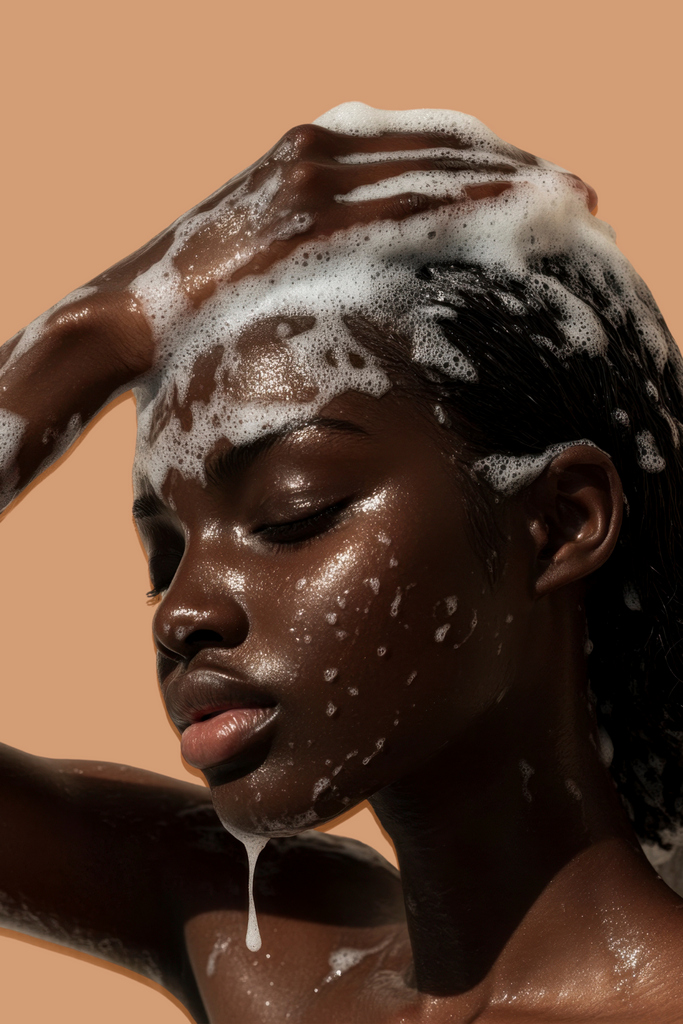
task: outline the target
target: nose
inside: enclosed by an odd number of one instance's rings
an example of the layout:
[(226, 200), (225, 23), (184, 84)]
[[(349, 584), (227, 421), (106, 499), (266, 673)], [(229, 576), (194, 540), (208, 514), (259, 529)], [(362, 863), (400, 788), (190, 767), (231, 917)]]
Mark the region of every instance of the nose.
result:
[(158, 653), (174, 660), (189, 660), (200, 650), (207, 647), (235, 647), (244, 642), (249, 632), (249, 620), (244, 601), (244, 586), (240, 577), (223, 572), (218, 577), (214, 566), (195, 566), (191, 572), (183, 572), (182, 564), (154, 616), (153, 629), (154, 638)]

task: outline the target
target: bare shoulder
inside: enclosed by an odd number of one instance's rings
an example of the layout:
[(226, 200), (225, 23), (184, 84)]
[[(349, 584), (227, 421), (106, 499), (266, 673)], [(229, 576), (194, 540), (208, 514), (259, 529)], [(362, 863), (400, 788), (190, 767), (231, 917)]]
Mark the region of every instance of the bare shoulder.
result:
[(41, 937), (121, 965), (163, 984), (195, 1012), (200, 1007), (184, 943), (176, 882), (180, 873), (176, 865), (185, 858), (186, 816), (191, 818), (198, 808), (211, 806), (206, 788), (120, 765), (99, 762), (46, 759), (0, 745), (0, 831), (8, 841), (0, 843), (0, 921), (7, 928)]
[(246, 854), (241, 854), (241, 871), (226, 873), (221, 867), (227, 850), (232, 864), (235, 853), (233, 842), (215, 830), (207, 843), (212, 818), (197, 811), (194, 822), (195, 834), (189, 845), (201, 843), (214, 865), (201, 873), (192, 872), (193, 908), (189, 908), (186, 941), (195, 981), (210, 1020), (239, 1021), (267, 1019), (270, 1004), (285, 1021), (290, 1010), (292, 1019), (307, 1019), (305, 1007), (310, 1000), (311, 1020), (331, 995), (337, 997), (341, 975), (355, 987), (365, 975), (387, 961), (393, 969), (404, 958), (407, 938), (399, 872), (376, 851), (357, 841), (315, 832), (271, 840), (259, 858), (255, 876), (254, 896), (262, 946), (256, 953), (246, 949), (248, 879)]
[(278, 1005), (297, 1005), (305, 993), (316, 994), (336, 963), (355, 965), (354, 978), (406, 933), (399, 873), (374, 850), (356, 841), (314, 832), (270, 841), (258, 861), (254, 894), (264, 946), (257, 955), (246, 950), (248, 875), (245, 848), (221, 826), (205, 787), (122, 765), (81, 761), (51, 761), (3, 748), (4, 785), (0, 813), (15, 839), (1, 859), (4, 920), (9, 927), (32, 932), (124, 965), (161, 983), (182, 1001), (197, 1022), (259, 1019), (254, 999), (266, 1002), (265, 989), (278, 990)]

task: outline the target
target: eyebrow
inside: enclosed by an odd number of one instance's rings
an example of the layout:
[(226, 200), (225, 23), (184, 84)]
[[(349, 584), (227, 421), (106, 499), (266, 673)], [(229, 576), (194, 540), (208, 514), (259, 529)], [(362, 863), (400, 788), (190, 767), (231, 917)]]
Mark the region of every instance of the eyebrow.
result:
[[(286, 426), (266, 434), (246, 444), (235, 446), (228, 451), (220, 452), (208, 461), (206, 467), (206, 476), (210, 483), (219, 484), (250, 467), (276, 445), (291, 435), (313, 427), (343, 434), (369, 436), (369, 432), (359, 425), (347, 420), (324, 417), (316, 417), (301, 423)], [(132, 511), (134, 519), (138, 522), (163, 515), (167, 510), (164, 502), (152, 492), (135, 499)]]
[(235, 446), (230, 450), (219, 453), (208, 461), (206, 468), (207, 479), (214, 484), (220, 484), (249, 468), (276, 445), (294, 434), (313, 427), (344, 434), (368, 436), (368, 432), (362, 427), (350, 421), (325, 417), (316, 417), (304, 422), (286, 426), (268, 433), (245, 445)]

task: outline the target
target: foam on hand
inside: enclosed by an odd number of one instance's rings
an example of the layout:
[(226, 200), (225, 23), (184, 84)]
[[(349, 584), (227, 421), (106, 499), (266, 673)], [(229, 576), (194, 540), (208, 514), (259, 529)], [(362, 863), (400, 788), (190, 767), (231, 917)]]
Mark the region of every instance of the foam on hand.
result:
[[(347, 137), (334, 158), (341, 165), (388, 166), (385, 178), (335, 194), (330, 201), (359, 211), (359, 222), (329, 234), (314, 234), (315, 214), (290, 210), (283, 197), (292, 184), (285, 170), (301, 156), (287, 136), (268, 157), (269, 175), (254, 185), (251, 168), (220, 199), (197, 208), (175, 222), (173, 241), (163, 257), (129, 286), (153, 326), (159, 350), (158, 369), (138, 383), (138, 482), (159, 490), (171, 468), (204, 482), (204, 460), (220, 437), (241, 445), (264, 433), (307, 421), (338, 395), (353, 390), (380, 397), (390, 386), (388, 377), (353, 328), (355, 317), (405, 337), (414, 361), (476, 387), (477, 370), (441, 330), (444, 317), (455, 321), (476, 267), (495, 280), (524, 278), (526, 288), (551, 302), (567, 343), (562, 357), (578, 352), (605, 357), (608, 344), (601, 324), (588, 306), (542, 269), (544, 259), (561, 255), (636, 323), (658, 369), (671, 362), (683, 386), (683, 365), (647, 288), (616, 246), (612, 229), (589, 212), (593, 191), (564, 169), (507, 144), (473, 117), (446, 110), (380, 111), (360, 103), (346, 103), (319, 118), (314, 124)], [(184, 253), (201, 250), (202, 239), (213, 234), (226, 240), (220, 274), (199, 304), (189, 295), (178, 263)], [(409, 216), (388, 214), (367, 223), (360, 218), (369, 203), (407, 196), (431, 201)], [(212, 360), (213, 392), (194, 398), (191, 387), (202, 359)], [(254, 259), (284, 241), (297, 243), (263, 272), (249, 271)], [(368, 150), (368, 141), (387, 132), (400, 132), (404, 144), (389, 152)], [(395, 161), (435, 160), (438, 167), (395, 173)], [(644, 439), (640, 441), (641, 463), (648, 472), (657, 471), (658, 458)], [(406, 136), (431, 134), (431, 145), (405, 149)], [(427, 281), (417, 272), (425, 266), (451, 265)], [(498, 466), (489, 465), (487, 476), (504, 478)], [(516, 479), (527, 478), (531, 465), (523, 465)], [(355, 153), (348, 137), (360, 139)], [(504, 297), (514, 314), (515, 298)]]
[[(339, 395), (351, 390), (379, 397), (391, 387), (387, 374), (363, 343), (359, 322), (403, 338), (416, 362), (476, 388), (477, 369), (443, 330), (444, 319), (455, 323), (473, 288), (495, 289), (511, 314), (525, 315), (525, 305), (506, 290), (506, 283), (523, 281), (526, 299), (551, 309), (565, 340), (562, 359), (577, 353), (606, 358), (608, 342), (601, 324), (589, 306), (557, 280), (547, 265), (559, 257), (603, 297), (605, 317), (634, 324), (659, 374), (669, 364), (683, 389), (683, 362), (644, 283), (619, 251), (611, 227), (590, 214), (595, 193), (567, 170), (504, 142), (472, 116), (447, 110), (382, 111), (355, 101), (337, 106), (308, 126), (290, 131), (269, 154), (179, 219), (150, 246), (71, 295), (29, 325), (8, 357), (6, 371), (46, 334), (55, 313), (100, 302), (120, 288), (146, 318), (156, 344), (155, 369), (135, 381), (139, 421), (135, 487), (160, 490), (170, 469), (204, 482), (204, 461), (221, 437), (240, 445), (271, 431), (305, 422)], [(637, 436), (638, 460), (645, 473), (662, 472), (666, 462), (643, 430)], [(320, 228), (321, 195), (329, 210), (344, 211), (343, 227)], [(6, 432), (8, 452), (0, 453), (7, 468), (15, 461), (21, 441), (14, 427)], [(317, 186), (319, 170), (339, 169), (339, 188), (328, 193)], [(678, 426), (660, 405), (678, 445)], [(393, 144), (372, 142), (394, 132)], [(656, 403), (657, 388), (651, 381), (647, 394)], [(79, 432), (69, 424), (65, 444)], [(150, 265), (148, 255), (156, 250), (163, 254)], [(553, 347), (547, 338), (537, 338), (538, 344)]]

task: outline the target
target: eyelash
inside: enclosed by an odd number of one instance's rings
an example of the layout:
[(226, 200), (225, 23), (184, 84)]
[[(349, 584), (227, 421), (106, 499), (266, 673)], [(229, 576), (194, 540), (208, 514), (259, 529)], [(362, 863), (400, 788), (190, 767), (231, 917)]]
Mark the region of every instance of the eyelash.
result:
[(184, 552), (171, 547), (168, 551), (154, 553), (150, 558), (149, 565), (150, 577), (152, 581), (156, 578), (167, 579), (167, 583), (155, 585), (145, 596), (152, 601), (163, 596), (171, 583)]
[[(338, 515), (348, 507), (352, 499), (348, 498), (326, 507), (315, 513), (297, 520), (264, 526), (255, 531), (256, 535), (263, 537), (271, 544), (275, 551), (290, 550), (302, 547), (312, 541), (326, 530), (328, 524), (334, 522)], [(297, 539), (268, 540), (271, 537), (295, 534), (308, 529), (314, 530), (308, 536)]]

